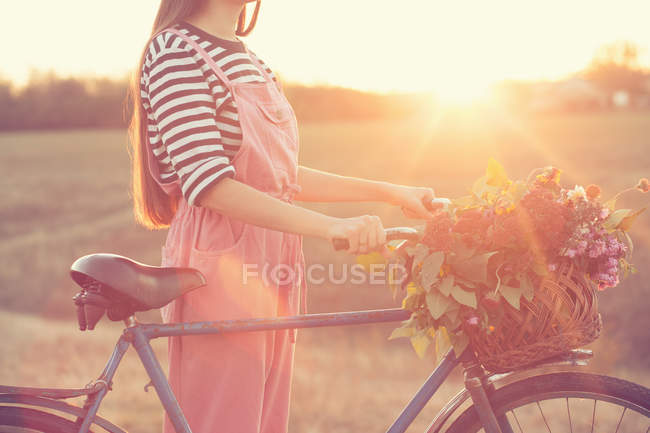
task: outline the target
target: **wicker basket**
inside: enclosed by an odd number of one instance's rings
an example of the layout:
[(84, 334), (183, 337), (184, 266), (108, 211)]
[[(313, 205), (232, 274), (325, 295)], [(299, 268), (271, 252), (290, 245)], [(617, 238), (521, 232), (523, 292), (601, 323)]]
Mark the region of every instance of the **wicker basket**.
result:
[(522, 297), (519, 311), (506, 303), (504, 315), (498, 328), (491, 333), (471, 327), (465, 328), (475, 352), (480, 361), (487, 370), (497, 373), (511, 371), (588, 344), (598, 338), (601, 328), (601, 321), (597, 306), (597, 301), (593, 285), (582, 272), (578, 272), (571, 266), (566, 266), (542, 280), (530, 303)]

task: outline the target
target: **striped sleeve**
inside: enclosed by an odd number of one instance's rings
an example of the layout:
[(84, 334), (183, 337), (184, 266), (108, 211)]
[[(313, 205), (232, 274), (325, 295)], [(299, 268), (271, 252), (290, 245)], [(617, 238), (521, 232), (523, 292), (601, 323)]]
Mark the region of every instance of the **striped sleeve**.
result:
[(183, 195), (190, 205), (196, 205), (207, 188), (226, 177), (234, 177), (235, 170), (225, 152), (221, 134), (215, 118), (217, 107), (214, 97), (199, 64), (189, 51), (175, 43), (169, 43), (175, 36), (166, 38), (162, 35), (152, 42), (152, 48), (145, 59), (143, 75), (144, 79), (143, 85), (149, 113), (155, 122), (163, 148), (158, 153), (165, 152), (180, 182)]

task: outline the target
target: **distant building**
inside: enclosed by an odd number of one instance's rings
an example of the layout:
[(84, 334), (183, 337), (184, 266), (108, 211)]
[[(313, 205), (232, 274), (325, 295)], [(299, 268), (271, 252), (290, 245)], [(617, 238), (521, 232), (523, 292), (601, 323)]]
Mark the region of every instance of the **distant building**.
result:
[(529, 109), (534, 112), (575, 111), (587, 111), (605, 109), (610, 105), (608, 95), (589, 81), (577, 77), (564, 81), (555, 82), (549, 83), (542, 83), (535, 85)]

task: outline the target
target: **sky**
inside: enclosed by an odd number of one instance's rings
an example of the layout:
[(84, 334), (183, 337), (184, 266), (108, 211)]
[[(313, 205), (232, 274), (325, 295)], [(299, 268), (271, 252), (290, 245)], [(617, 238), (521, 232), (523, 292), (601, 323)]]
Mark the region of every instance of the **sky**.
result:
[[(650, 66), (649, 0), (386, 0), (263, 0), (257, 28), (244, 41), (286, 81), (314, 84), (325, 84), (377, 91), (431, 91), (441, 95), (474, 96), (486, 90), (491, 83), (505, 79), (558, 79), (584, 68), (601, 45), (626, 40), (637, 44), (642, 50), (642, 65)], [(3, 24), (0, 28), (0, 76), (24, 85), (32, 70), (53, 71), (61, 75), (124, 76), (133, 68), (148, 37), (159, 0), (29, 0), (3, 6)]]

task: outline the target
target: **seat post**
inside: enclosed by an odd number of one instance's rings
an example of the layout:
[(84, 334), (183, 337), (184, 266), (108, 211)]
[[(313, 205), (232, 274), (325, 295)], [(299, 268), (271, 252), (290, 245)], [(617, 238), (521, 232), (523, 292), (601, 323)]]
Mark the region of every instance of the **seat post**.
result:
[(133, 314), (124, 319), (124, 323), (127, 328), (131, 328), (137, 325), (137, 321), (135, 315), (136, 314)]

